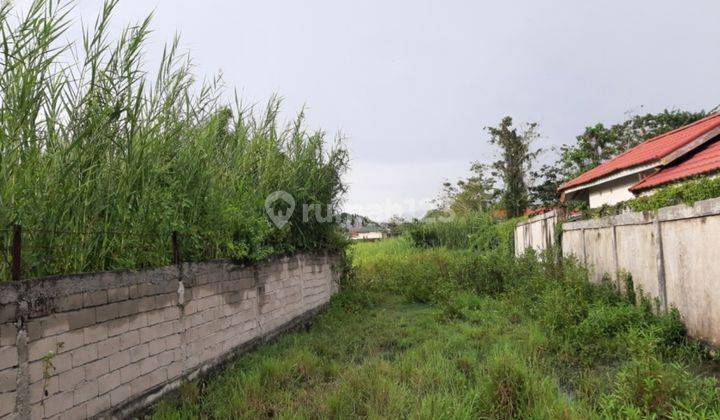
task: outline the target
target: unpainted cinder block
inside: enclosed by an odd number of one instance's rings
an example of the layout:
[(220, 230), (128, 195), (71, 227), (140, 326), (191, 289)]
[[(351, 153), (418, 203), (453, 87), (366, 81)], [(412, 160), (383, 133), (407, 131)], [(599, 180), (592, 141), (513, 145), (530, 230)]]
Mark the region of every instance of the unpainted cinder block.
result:
[(6, 346), (15, 345), (17, 338), (17, 329), (14, 324), (8, 323), (0, 325), (0, 346)]
[(87, 327), (83, 329), (84, 341), (86, 344), (99, 342), (108, 338), (108, 327), (104, 324), (96, 324)]
[(82, 383), (78, 386), (74, 392), (73, 396), (74, 404), (78, 405), (91, 399), (97, 397), (98, 393), (98, 384), (96, 380), (92, 380), (90, 381), (86, 381)]
[(66, 392), (60, 393), (45, 399), (43, 403), (44, 409), (44, 417), (51, 417), (61, 413), (70, 409), (73, 407), (73, 396), (72, 392)]
[(131, 391), (129, 384), (123, 384), (110, 392), (111, 402), (111, 406), (119, 406), (124, 402), (129, 399)]
[(54, 376), (47, 379), (45, 379), (35, 382), (30, 385), (30, 403), (33, 404), (42, 402), (44, 399), (56, 394), (60, 392), (59, 381), (58, 376)]
[(104, 374), (108, 373), (109, 369), (109, 360), (106, 358), (100, 359), (85, 365), (85, 376), (86, 380), (94, 380)]
[(73, 330), (86, 327), (95, 323), (96, 319), (96, 310), (93, 308), (87, 308), (72, 312), (69, 312), (66, 314), (69, 325), (69, 329)]
[(79, 348), (72, 351), (72, 361), (73, 367), (81, 366), (97, 359), (97, 345), (93, 343)]
[(138, 312), (147, 312), (155, 309), (156, 307), (155, 300), (155, 296), (147, 296), (137, 300), (138, 310)]
[(58, 416), (58, 420), (74, 420), (87, 418), (86, 407), (84, 403), (79, 405), (75, 406), (68, 410), (62, 413)]
[(85, 370), (83, 366), (79, 366), (59, 375), (59, 387), (65, 391), (74, 390), (76, 386), (80, 383), (85, 380)]
[(157, 356), (151, 356), (144, 359), (139, 362), (140, 370), (140, 375), (145, 375), (159, 368), (160, 367), (159, 360)]
[(147, 325), (151, 326), (159, 323), (163, 322), (165, 318), (164, 309), (156, 309), (146, 313), (147, 321)]
[(7, 370), (0, 371), (0, 393), (8, 392), (16, 390), (16, 384), (17, 376), (16, 369), (5, 369)]
[(104, 322), (118, 318), (119, 314), (119, 304), (115, 303), (111, 303), (109, 304), (103, 305), (96, 308), (96, 322)]
[(92, 417), (98, 414), (111, 408), (111, 401), (110, 394), (106, 394), (98, 397), (87, 402), (87, 416)]
[(116, 302), (123, 301), (129, 299), (129, 287), (120, 287), (118, 288), (112, 288), (107, 291), (108, 295), (108, 302)]
[(160, 353), (166, 350), (166, 341), (164, 337), (162, 337), (149, 342), (148, 344), (149, 352), (150, 355), (155, 355)]
[(103, 358), (109, 356), (118, 352), (120, 347), (120, 339), (119, 335), (114, 337), (110, 337), (98, 343), (98, 357)]
[(129, 349), (130, 357), (130, 363), (134, 363), (147, 357), (148, 357), (149, 353), (148, 344), (142, 344)]
[[(329, 266), (321, 260), (300, 255), (295, 260), (283, 259), (270, 262), (259, 268), (264, 286), (260, 303), (254, 268), (237, 269), (230, 263), (198, 264), (188, 269), (184, 307), (178, 306), (177, 273), (162, 269), (121, 275), (122, 282), (111, 276), (112, 285), (134, 284), (105, 290), (93, 290), (56, 298), (53, 309), (66, 308), (66, 312), (31, 320), (28, 324), (32, 411), (35, 416), (82, 418), (105, 412), (190, 371), (195, 367), (235, 350), (240, 345), (258, 337), (260, 333), (280, 328), (293, 318), (326, 302), (332, 293)], [(9, 365), (5, 371), (0, 367), (0, 399), (13, 393), (17, 380), (14, 367), (17, 363), (16, 332), (12, 323), (0, 321), (0, 365)], [(40, 359), (51, 352), (58, 353), (51, 359), (56, 367), (49, 378), (43, 378), (44, 366)], [(301, 288), (300, 276), (303, 265), (307, 271)], [(3, 307), (4, 316), (15, 315), (14, 311)], [(295, 261), (293, 269), (289, 270), (289, 261)], [(307, 260), (308, 264), (298, 264), (299, 260)], [(258, 320), (258, 302), (262, 314)]]
[(156, 308), (163, 308), (172, 306), (176, 306), (178, 303), (178, 296), (177, 291), (172, 291), (174, 292), (157, 295), (155, 297), (155, 304)]
[(101, 290), (97, 291), (87, 292), (83, 294), (83, 307), (90, 307), (95, 306), (104, 305), (108, 303), (108, 294), (106, 290)]
[(83, 307), (83, 293), (74, 294), (65, 296), (61, 298), (55, 298), (55, 307), (58, 312), (65, 312), (77, 310)]
[(118, 370), (125, 366), (127, 366), (130, 362), (130, 350), (123, 350), (108, 357), (108, 367), (110, 372)]
[(151, 387), (150, 382), (150, 374), (138, 377), (129, 382), (131, 395), (138, 395), (146, 391)]
[(98, 379), (98, 391), (100, 395), (108, 393), (122, 384), (121, 377), (119, 372), (115, 371), (116, 372), (111, 372), (101, 376)]
[(116, 303), (118, 310), (118, 316), (123, 317), (131, 315), (136, 315), (138, 312), (138, 300), (129, 300), (125, 301)]
[(108, 336), (111, 337), (117, 336), (126, 332), (130, 329), (130, 322), (128, 317), (114, 319), (106, 323), (108, 330)]
[(16, 392), (9, 392), (7, 393), (0, 394), (0, 416), (4, 416), (9, 414), (13, 412), (15, 406)]
[(139, 364), (130, 364), (120, 369), (120, 379), (123, 384), (128, 383), (134, 380), (140, 376), (140, 368)]
[(15, 366), (18, 364), (18, 360), (17, 349), (13, 346), (7, 346), (5, 347), (0, 347), (0, 370), (10, 368)]

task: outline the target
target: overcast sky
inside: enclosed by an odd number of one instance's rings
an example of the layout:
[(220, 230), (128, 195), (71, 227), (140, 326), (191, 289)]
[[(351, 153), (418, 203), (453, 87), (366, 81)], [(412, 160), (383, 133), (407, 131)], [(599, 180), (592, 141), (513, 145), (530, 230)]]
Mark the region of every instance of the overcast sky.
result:
[[(545, 148), (571, 142), (588, 124), (619, 122), (630, 112), (656, 112), (665, 108), (710, 109), (720, 103), (720, 24), (720, 2), (713, 0), (680, 2), (668, 0), (614, 1), (435, 1), (409, 0), (303, 1), (121, 0), (114, 21), (116, 30), (154, 10), (153, 32), (147, 62), (155, 65), (160, 48), (179, 31), (183, 47), (189, 51), (200, 75), (211, 76), (220, 70), (228, 86), (237, 88), (246, 103), (262, 103), (275, 92), (284, 98), (288, 116), (306, 104), (310, 128), (323, 128), (331, 134), (340, 131), (346, 136), (352, 159), (346, 208), (383, 220), (394, 213), (422, 214), (428, 205), (425, 201), (437, 195), (444, 180), (466, 176), (471, 160), (491, 162), (496, 156), (482, 127), (495, 124), (505, 115), (511, 115), (517, 122), (538, 121), (543, 138), (537, 144)], [(74, 13), (89, 22), (99, 10), (101, 0), (80, 0)]]

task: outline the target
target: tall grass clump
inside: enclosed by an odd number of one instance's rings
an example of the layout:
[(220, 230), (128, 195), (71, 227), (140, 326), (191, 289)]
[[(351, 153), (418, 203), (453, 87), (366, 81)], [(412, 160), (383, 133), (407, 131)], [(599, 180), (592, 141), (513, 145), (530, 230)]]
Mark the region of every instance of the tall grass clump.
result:
[(480, 212), (470, 212), (466, 214), (456, 215), (446, 220), (432, 219), (419, 222), (409, 229), (408, 234), (414, 246), (422, 248), (443, 247), (454, 249), (472, 249), (480, 251), (499, 249), (509, 254), (513, 251), (512, 238), (513, 230), (516, 220), (500, 222), (491, 217), (488, 213)]
[[(65, 273), (164, 265), (171, 261), (170, 238), (172, 231), (179, 232), (181, 256), (186, 261), (226, 258), (256, 260), (275, 254), (341, 245), (334, 225), (312, 217), (304, 223), (302, 205), (324, 205), (321, 215), (327, 219), (326, 206), (337, 204), (346, 189), (340, 178), (347, 165), (347, 152), (338, 142), (328, 149), (325, 132), (306, 130), (302, 111), (287, 127), (279, 122), (280, 101), (272, 98), (263, 111), (245, 107), (237, 100), (227, 104), (221, 79), (197, 82), (189, 58), (179, 52), (177, 39), (164, 49), (158, 70), (151, 75), (142, 62), (150, 28), (150, 18), (126, 27), (117, 40), (110, 40), (108, 26), (118, 0), (106, 0), (93, 26), (84, 29), (81, 43), (63, 42), (71, 22), (69, 5), (59, 0), (36, 0), (19, 17), (9, 1), (0, 5), (0, 188), (0, 243), (2, 259), (0, 280), (8, 279), (9, 228), (13, 223), (23, 226), (23, 277)], [(292, 194), (298, 206), (288, 224), (279, 229), (271, 224), (264, 210), (265, 198), (278, 189)]]

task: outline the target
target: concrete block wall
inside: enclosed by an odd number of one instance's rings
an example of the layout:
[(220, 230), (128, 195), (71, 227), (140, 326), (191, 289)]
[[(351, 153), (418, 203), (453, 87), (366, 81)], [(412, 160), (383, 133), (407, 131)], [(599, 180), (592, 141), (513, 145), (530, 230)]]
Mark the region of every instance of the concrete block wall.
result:
[(253, 343), (269, 338), (299, 321), (315, 314), (337, 290), (337, 256), (324, 254), (301, 254), (251, 266), (242, 266), (226, 261), (191, 264), (139, 271), (114, 272), (33, 280), (25, 282), (0, 284), (0, 418), (86, 418), (100, 416), (122, 416), (148, 405), (178, 385), (182, 379), (195, 377)]
[(0, 418), (4, 419), (12, 415), (15, 410), (15, 401), (17, 397), (19, 357), (17, 346), (18, 338), (17, 329), (15, 324), (17, 313), (17, 294), (14, 290), (0, 291)]
[(514, 240), (515, 256), (521, 256), (529, 247), (536, 251), (541, 252), (551, 247), (555, 244), (555, 227), (559, 220), (559, 216), (558, 211), (555, 210), (530, 218), (526, 221), (517, 224), (514, 231)]
[(658, 300), (662, 309), (677, 308), (691, 335), (715, 346), (720, 346), (720, 263), (720, 245), (720, 198), (696, 202), (693, 206), (682, 205), (664, 208), (656, 212), (640, 213), (627, 213), (612, 217), (565, 223), (563, 227), (562, 249), (565, 256), (573, 255), (590, 268), (591, 280), (597, 282), (606, 276), (623, 288), (618, 273), (625, 272), (631, 273), (636, 290)]

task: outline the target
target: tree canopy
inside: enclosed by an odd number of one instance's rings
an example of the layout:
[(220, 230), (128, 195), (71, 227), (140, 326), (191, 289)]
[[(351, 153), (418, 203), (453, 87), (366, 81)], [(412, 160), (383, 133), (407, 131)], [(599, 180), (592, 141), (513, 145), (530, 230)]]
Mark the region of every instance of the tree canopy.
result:
[(463, 213), (469, 211), (486, 211), (498, 207), (504, 210), (508, 217), (522, 215), (528, 206), (554, 207), (560, 202), (557, 189), (562, 183), (575, 177), (630, 149), (647, 140), (699, 120), (711, 113), (701, 110), (696, 112), (673, 109), (666, 109), (658, 113), (636, 114), (621, 122), (607, 126), (601, 123), (588, 126), (576, 138), (574, 143), (561, 146), (558, 150), (558, 157), (555, 162), (543, 165), (539, 168), (533, 167), (540, 150), (532, 150), (532, 144), (539, 136), (537, 123), (523, 124), (519, 130), (515, 128), (511, 117), (505, 117), (498, 126), (485, 128), (490, 135), (489, 143), (500, 148), (500, 159), (492, 163), (472, 162), (470, 169), (471, 174), (467, 179), (444, 183), (441, 195), (435, 202), (437, 209), (430, 212), (434, 215), (441, 213)]

